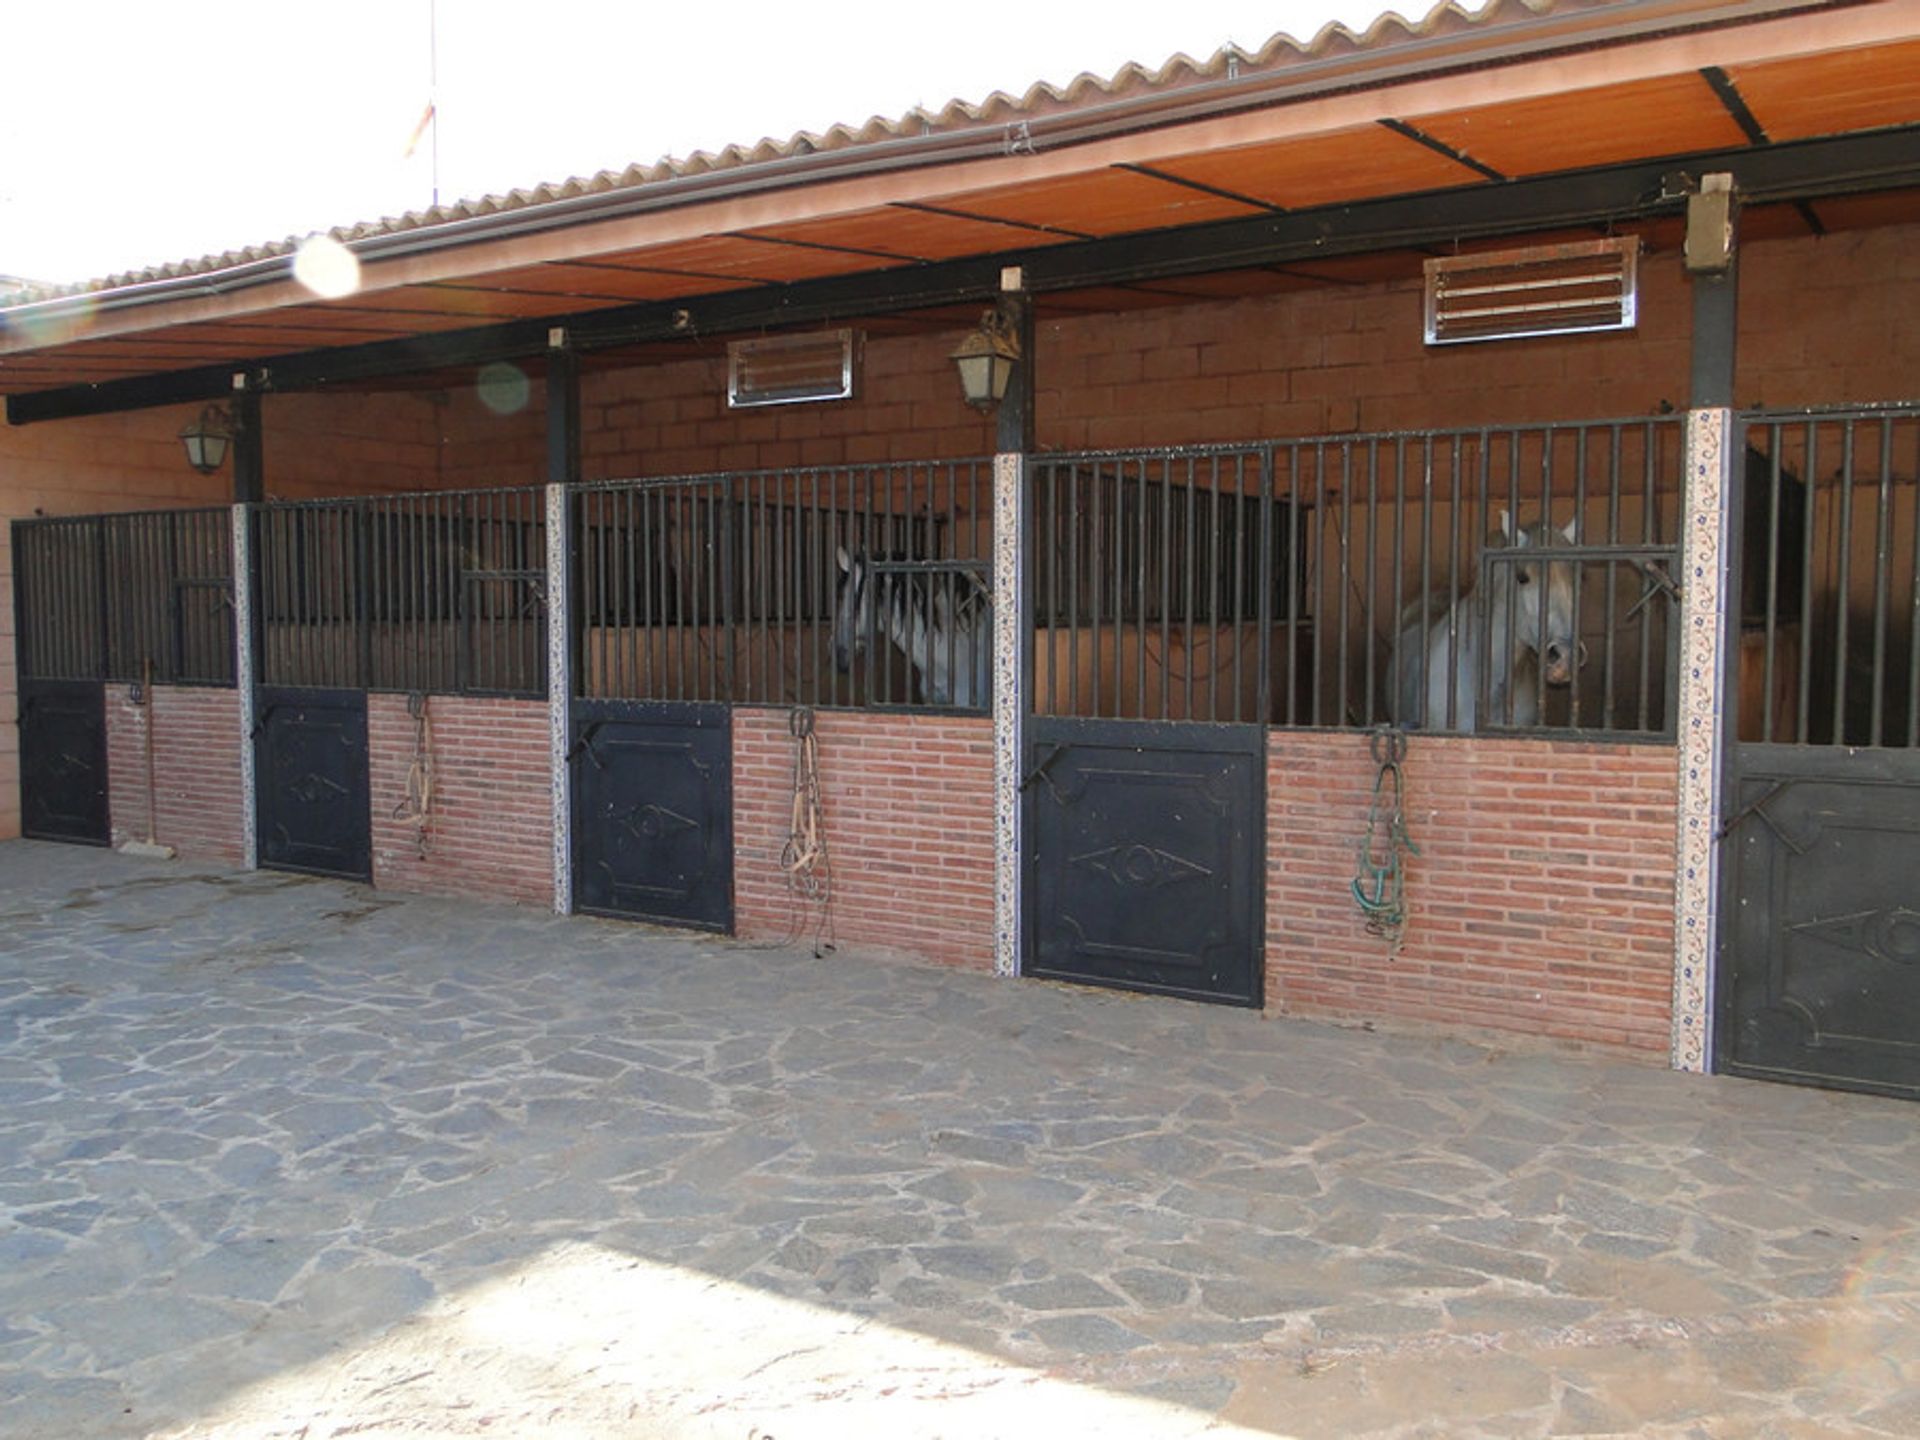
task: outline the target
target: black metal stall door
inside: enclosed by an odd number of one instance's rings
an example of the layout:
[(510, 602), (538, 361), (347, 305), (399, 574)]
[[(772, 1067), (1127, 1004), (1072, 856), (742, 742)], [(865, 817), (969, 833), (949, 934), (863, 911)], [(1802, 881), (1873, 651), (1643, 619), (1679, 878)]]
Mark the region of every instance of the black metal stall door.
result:
[(262, 867), (370, 882), (372, 857), (367, 702), (364, 690), (261, 689), (257, 692), (255, 738), (258, 854)]
[(1260, 727), (1035, 717), (1025, 794), (1027, 938), (1024, 974), (1256, 1007), (1263, 995), (1264, 761)]
[(571, 711), (570, 762), (573, 900), (578, 911), (726, 932), (733, 926), (733, 860), (730, 711), (724, 704), (575, 701)]
[(1920, 1098), (1920, 623), (1920, 547), (1914, 539), (1920, 404), (1751, 414), (1743, 418), (1743, 466), (1732, 502), (1741, 546), (1729, 571), (1729, 613), (1740, 627), (1728, 649), (1720, 944), (1715, 976), (1716, 1068), (1751, 1077)]
[(1746, 753), (1732, 793), (1729, 918), (1722, 986), (1722, 1069), (1735, 1074), (1920, 1098), (1920, 754), (1777, 747), (1770, 753)]
[(22, 795), (22, 833), (29, 838), (104, 845), (110, 842), (104, 686), (98, 681), (33, 680), (20, 680), (19, 742)]

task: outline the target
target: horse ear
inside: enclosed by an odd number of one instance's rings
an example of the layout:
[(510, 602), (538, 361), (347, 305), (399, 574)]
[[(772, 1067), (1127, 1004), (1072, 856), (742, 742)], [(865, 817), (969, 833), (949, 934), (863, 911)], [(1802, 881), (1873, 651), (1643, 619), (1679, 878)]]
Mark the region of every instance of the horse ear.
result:
[(1570, 518), (1566, 525), (1561, 527), (1560, 534), (1569, 544), (1575, 543), (1577, 539), (1578, 519), (1577, 515)]
[(1500, 533), (1505, 542), (1511, 543), (1514, 538), (1510, 512), (1504, 507), (1499, 510)]
[(836, 547), (839, 568), (844, 573), (851, 573), (851, 561), (847, 551), (842, 547)]

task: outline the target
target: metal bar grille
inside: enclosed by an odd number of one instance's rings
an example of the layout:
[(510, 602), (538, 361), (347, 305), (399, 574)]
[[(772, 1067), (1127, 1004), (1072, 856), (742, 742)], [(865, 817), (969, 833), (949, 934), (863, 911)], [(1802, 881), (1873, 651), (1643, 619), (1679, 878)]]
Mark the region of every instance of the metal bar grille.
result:
[(1248, 445), (1042, 456), (1034, 462), (1036, 645), (1030, 685), (1039, 714), (1355, 728), (1390, 723), (1439, 730), (1654, 736), (1672, 734), (1673, 580), (1682, 470), (1677, 417), (1552, 425), (1357, 434)]
[(1736, 583), (1739, 631), (1734, 693), (1738, 739), (1745, 743), (1880, 748), (1920, 747), (1920, 524), (1916, 524), (1916, 491), (1920, 484), (1920, 403), (1746, 413), (1739, 559)]
[(972, 460), (824, 467), (606, 482), (576, 487), (571, 496), (578, 588), (576, 691), (580, 698), (735, 702), (823, 706), (985, 709), (991, 656), (990, 461)]
[(545, 500), (539, 488), (519, 487), (477, 491), (425, 493), (263, 505), (258, 513), (264, 683), (275, 686), (538, 697), (546, 693)]
[(133, 682), (149, 673), (157, 683), (230, 687), (235, 682), (230, 515), (226, 509), (193, 509), (16, 521), (12, 530), (19, 581), (18, 648), (23, 679), (94, 679)]

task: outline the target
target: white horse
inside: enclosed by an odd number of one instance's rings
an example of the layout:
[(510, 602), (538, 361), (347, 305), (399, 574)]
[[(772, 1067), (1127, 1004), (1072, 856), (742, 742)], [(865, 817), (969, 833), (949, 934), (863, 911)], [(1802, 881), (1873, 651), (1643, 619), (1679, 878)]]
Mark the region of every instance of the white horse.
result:
[[(1389, 699), (1398, 725), (1472, 733), (1482, 725), (1530, 727), (1540, 724), (1538, 682), (1543, 665), (1546, 684), (1559, 688), (1570, 684), (1586, 649), (1577, 639), (1574, 562), (1564, 560), (1542, 563), (1519, 560), (1491, 564), (1486, 589), (1475, 587), (1449, 604), (1444, 593), (1412, 602), (1403, 609), (1390, 663)], [(1576, 544), (1577, 520), (1557, 529), (1544, 520), (1515, 534), (1508, 511), (1500, 510), (1501, 548), (1552, 547)], [(1486, 679), (1485, 710), (1480, 707), (1482, 675)]]
[(842, 674), (850, 671), (854, 661), (865, 653), (878, 614), (887, 639), (905, 655), (917, 672), (921, 696), (928, 705), (975, 708), (987, 705), (991, 687), (993, 608), (985, 588), (970, 569), (951, 576), (917, 571), (877, 571), (874, 559), (863, 550), (851, 555), (842, 547), (837, 555), (842, 575), (832, 637), (834, 664)]

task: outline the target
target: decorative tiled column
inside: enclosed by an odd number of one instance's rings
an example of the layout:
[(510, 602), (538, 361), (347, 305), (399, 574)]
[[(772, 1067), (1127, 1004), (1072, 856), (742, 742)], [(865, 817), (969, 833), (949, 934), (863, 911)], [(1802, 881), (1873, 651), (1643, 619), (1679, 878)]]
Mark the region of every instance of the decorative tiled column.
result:
[(994, 460), (993, 557), (994, 646), (993, 691), (995, 814), (995, 970), (1005, 976), (1019, 973), (1021, 925), (1020, 902), (1021, 857), (1020, 786), (1026, 695), (1021, 596), (1024, 588), (1024, 559), (1020, 542), (1024, 514), (1025, 458), (1021, 453), (998, 453)]
[(568, 490), (563, 484), (549, 484), (545, 490), (549, 736), (550, 741), (553, 891), (553, 909), (560, 914), (572, 914), (570, 847), (570, 792), (567, 753), (569, 745), (570, 651), (570, 588), (568, 584)]
[(254, 736), (256, 720), (255, 661), (257, 653), (253, 588), (254, 560), (248, 506), (239, 503), (231, 507), (230, 579), (234, 633), (234, 674), (239, 722), (239, 753), (241, 785), (242, 862), (246, 869), (258, 869), (258, 845), (256, 799), (257, 784)]
[(1718, 844), (1724, 704), (1724, 649), (1726, 642), (1724, 570), (1728, 530), (1727, 502), (1731, 483), (1733, 414), (1724, 408), (1689, 411), (1685, 433), (1685, 489), (1682, 528), (1681, 638), (1678, 737), (1679, 796), (1676, 865), (1676, 945), (1671, 1030), (1671, 1065), (1679, 1071), (1706, 1072), (1711, 1066), (1712, 987), (1718, 925)]

